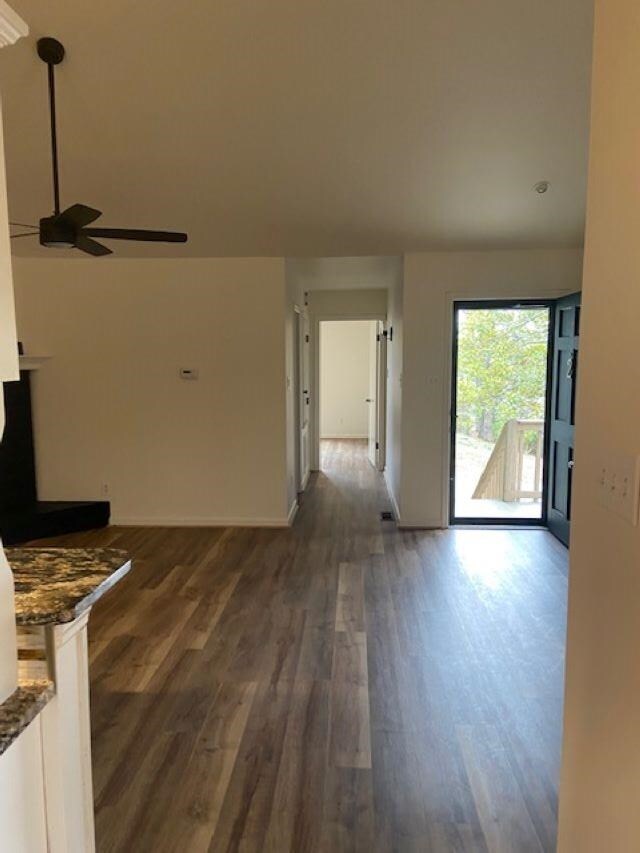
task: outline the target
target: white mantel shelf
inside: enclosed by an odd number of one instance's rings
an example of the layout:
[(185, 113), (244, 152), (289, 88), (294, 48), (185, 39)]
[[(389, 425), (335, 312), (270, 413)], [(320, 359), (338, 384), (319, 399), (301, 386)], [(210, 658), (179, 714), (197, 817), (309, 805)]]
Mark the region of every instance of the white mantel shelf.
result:
[(43, 356), (21, 355), (19, 357), (19, 367), (20, 371), (32, 371), (40, 369), (52, 356)]

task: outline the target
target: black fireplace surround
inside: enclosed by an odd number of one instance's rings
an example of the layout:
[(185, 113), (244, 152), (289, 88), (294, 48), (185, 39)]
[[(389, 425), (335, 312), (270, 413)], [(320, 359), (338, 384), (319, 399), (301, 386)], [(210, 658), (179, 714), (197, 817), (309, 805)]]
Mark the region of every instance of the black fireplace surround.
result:
[(4, 434), (0, 447), (0, 534), (5, 545), (12, 545), (39, 538), (48, 537), (105, 526), (109, 523), (110, 505), (108, 501), (39, 501), (37, 496), (36, 473), (33, 433), (31, 399), (31, 384), (29, 371), (20, 371), (20, 381), (4, 382), (4, 395), (6, 422)]

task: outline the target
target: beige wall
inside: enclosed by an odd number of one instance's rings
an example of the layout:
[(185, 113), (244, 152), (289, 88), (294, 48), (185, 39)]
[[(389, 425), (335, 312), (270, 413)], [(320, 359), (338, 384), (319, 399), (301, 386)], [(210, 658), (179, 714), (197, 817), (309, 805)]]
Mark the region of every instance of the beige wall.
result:
[(397, 280), (402, 268), (402, 256), (359, 256), (357, 257), (336, 257), (290, 258), (286, 261), (287, 277), (298, 299), (302, 300), (303, 294), (307, 292), (329, 291), (382, 290), (387, 289)]
[[(0, 441), (4, 432), (5, 421), (4, 398), (2, 392), (2, 382), (19, 378), (13, 282), (10, 250), (4, 146), (2, 131), (2, 118), (0, 113)], [(13, 577), (0, 542), (0, 704), (15, 690), (17, 682), (17, 660), (15, 622)], [(0, 488), (7, 488), (6, 484), (0, 482)]]
[(436, 252), (406, 255), (404, 263), (403, 318), (402, 414), (401, 419), (402, 468), (399, 505), (402, 525), (422, 527), (442, 527), (448, 522), (446, 508), (448, 465), (452, 307), (454, 298), (501, 298), (552, 297), (580, 289), (582, 251), (576, 250), (491, 251), (483, 252)]
[[(113, 521), (127, 523), (250, 523), (281, 524), (287, 517), (285, 446), (285, 290), (283, 261), (275, 259), (69, 259), (16, 259), (15, 264), (16, 298), (19, 335), (29, 353), (52, 356), (34, 380), (34, 412), (39, 491), (43, 499), (93, 499), (103, 497), (103, 484), (107, 484)], [(199, 369), (199, 381), (180, 380), (180, 367)]]
[(296, 432), (298, 425), (296, 416), (297, 396), (298, 390), (296, 383), (295, 367), (298, 345), (295, 320), (296, 311), (300, 309), (294, 284), (286, 271), (285, 261), (285, 319), (284, 331), (285, 365), (286, 403), (285, 413), (286, 447), (286, 475), (287, 505), (292, 513), (297, 506), (297, 495), (298, 463), (295, 457), (299, 454), (298, 439)]
[(369, 436), (369, 405), (366, 401), (370, 391), (369, 370), (371, 339), (375, 332), (375, 321), (329, 321), (320, 323), (320, 438), (361, 438)]
[(12, 268), (8, 220), (3, 133), (2, 120), (0, 115), (0, 381), (14, 380), (18, 378), (18, 366)]
[(308, 301), (311, 320), (328, 319), (351, 319), (366, 318), (372, 315), (386, 317), (387, 307), (387, 290), (382, 288), (361, 289), (321, 290), (308, 292)]
[(596, 0), (596, 15), (591, 142), (577, 419), (570, 580), (564, 749), (561, 781), (559, 849), (564, 853), (639, 850), (640, 844), (640, 529), (598, 505), (598, 484), (601, 462), (609, 449), (636, 456), (640, 453), (640, 359), (637, 352), (640, 284), (640, 5), (636, 0)]

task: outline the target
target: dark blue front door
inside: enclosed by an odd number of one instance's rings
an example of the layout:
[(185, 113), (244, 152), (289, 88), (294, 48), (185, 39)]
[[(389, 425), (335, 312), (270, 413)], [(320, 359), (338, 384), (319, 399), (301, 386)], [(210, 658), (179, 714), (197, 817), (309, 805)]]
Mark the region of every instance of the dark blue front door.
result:
[(550, 415), (548, 501), (547, 516), (549, 530), (568, 547), (570, 534), (572, 477), (574, 464), (575, 405), (580, 327), (580, 306), (581, 294), (577, 293), (561, 299), (556, 304), (554, 342), (552, 357), (553, 376)]

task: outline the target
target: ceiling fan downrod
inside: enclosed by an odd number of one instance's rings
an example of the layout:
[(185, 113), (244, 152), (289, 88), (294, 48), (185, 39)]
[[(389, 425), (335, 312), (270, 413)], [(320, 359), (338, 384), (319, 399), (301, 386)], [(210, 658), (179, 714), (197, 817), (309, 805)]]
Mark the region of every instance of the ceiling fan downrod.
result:
[(48, 84), (50, 111), (52, 164), (53, 176), (54, 210), (54, 216), (58, 216), (61, 212), (60, 203), (57, 138), (56, 115), (55, 82), (54, 68), (63, 61), (65, 54), (64, 46), (57, 39), (50, 37), (43, 37), (37, 41), (37, 52), (42, 61), (46, 63), (48, 72)]

